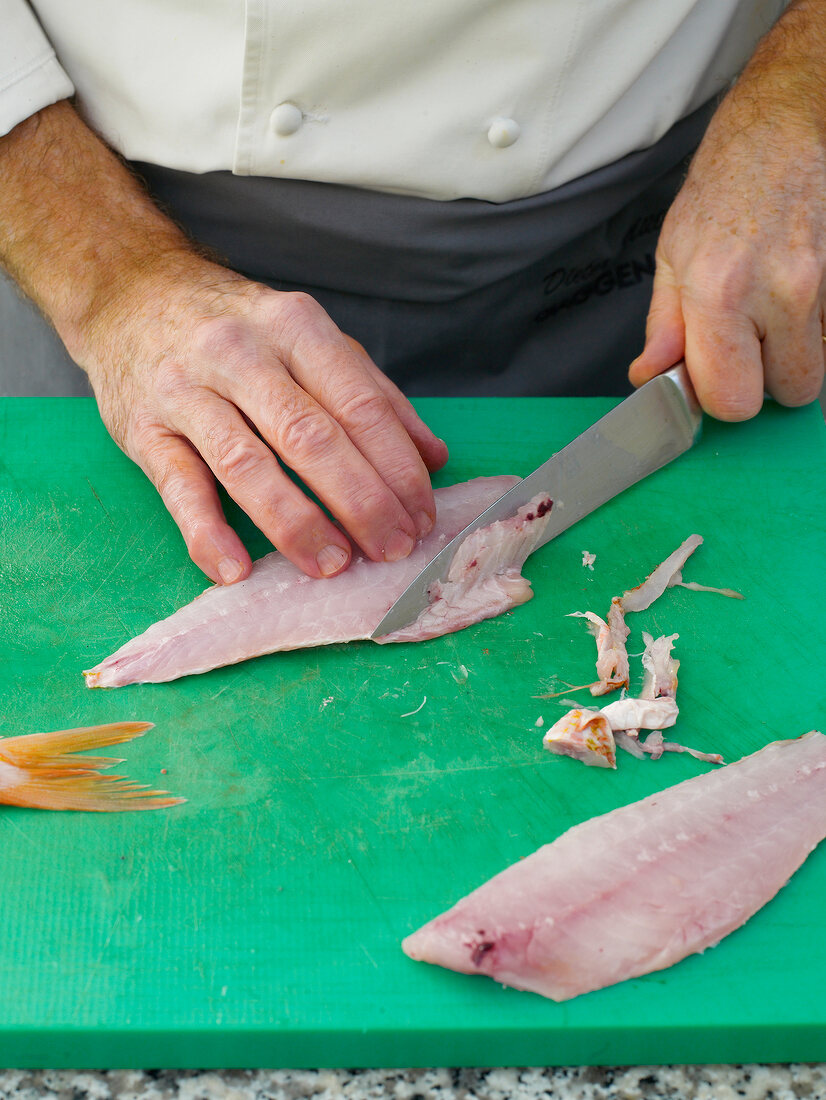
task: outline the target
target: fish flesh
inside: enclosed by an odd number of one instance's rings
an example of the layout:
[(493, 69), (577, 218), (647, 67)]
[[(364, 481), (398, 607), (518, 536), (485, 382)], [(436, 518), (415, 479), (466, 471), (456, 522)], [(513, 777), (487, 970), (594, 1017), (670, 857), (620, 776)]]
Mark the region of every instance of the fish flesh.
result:
[(144, 722), (126, 722), (89, 727), (0, 738), (0, 804), (55, 810), (116, 811), (166, 808), (186, 801), (161, 790), (154, 790), (134, 783), (123, 776), (101, 775), (98, 769), (124, 762), (116, 758), (76, 755), (80, 751), (122, 743), (143, 735), (153, 724)]
[(503, 871), (405, 939), (401, 946), (408, 956), (469, 974), (484, 974), (505, 985), (536, 992), (557, 1002), (674, 964), (690, 954), (703, 951), (743, 924), (775, 895), (826, 834), (826, 736), (815, 730), (799, 738), (774, 742), (735, 763), (684, 781), (642, 800), (584, 822)]
[[(368, 639), (395, 600), (442, 548), (519, 480), (512, 476), (478, 479), (435, 490), (437, 521), (429, 535), (418, 543), (409, 557), (396, 562), (376, 562), (356, 556), (348, 569), (334, 578), (310, 579), (276, 550), (255, 562), (249, 578), (232, 586), (213, 586), (173, 615), (155, 624), (84, 674), (88, 687), (115, 687), (136, 682), (164, 682), (277, 651)], [(531, 598), (531, 585), (520, 573), (525, 560), (541, 542), (553, 503), (541, 494), (510, 518), (479, 529), (467, 538), (453, 559), (448, 577), (430, 590), (430, 604), (413, 625), (379, 638), (378, 642), (417, 641), (462, 629), (469, 624), (497, 615)]]

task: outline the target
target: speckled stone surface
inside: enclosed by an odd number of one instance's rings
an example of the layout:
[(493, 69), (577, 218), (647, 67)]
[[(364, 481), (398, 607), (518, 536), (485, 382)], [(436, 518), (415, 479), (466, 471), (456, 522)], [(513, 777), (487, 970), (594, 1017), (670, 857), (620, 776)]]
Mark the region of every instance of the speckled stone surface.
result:
[(10, 1070), (0, 1074), (0, 1100), (262, 1100), (392, 1100), (655, 1100), (826, 1100), (826, 1063), (785, 1065), (595, 1067), (542, 1069), (465, 1069), (270, 1071), (123, 1071), (91, 1072)]

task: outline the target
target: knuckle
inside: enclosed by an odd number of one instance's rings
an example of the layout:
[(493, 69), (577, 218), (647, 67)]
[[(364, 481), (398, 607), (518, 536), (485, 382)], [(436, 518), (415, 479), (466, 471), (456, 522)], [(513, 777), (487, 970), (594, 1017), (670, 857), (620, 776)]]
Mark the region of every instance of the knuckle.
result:
[(251, 436), (249, 439), (236, 437), (228, 440), (222, 440), (218, 445), (209, 440), (207, 444), (212, 453), (210, 464), (219, 480), (225, 485), (249, 482), (255, 478), (259, 464), (259, 452)]
[(319, 541), (315, 536), (315, 529), (317, 525), (313, 523), (313, 517), (309, 509), (300, 508), (293, 503), (281, 502), (276, 502), (272, 513), (272, 526), (275, 533), (275, 541), (279, 548), (293, 551), (307, 544)]
[(808, 312), (819, 302), (823, 278), (822, 266), (814, 254), (795, 255), (794, 263), (778, 270), (775, 275), (775, 293), (779, 294), (782, 301), (795, 307), (795, 312)]
[(179, 524), (184, 524), (189, 513), (187, 507), (189, 495), (187, 473), (180, 462), (167, 458), (157, 469), (155, 479), (156, 487), (170, 513), (177, 518)]
[(336, 443), (339, 429), (336, 424), (319, 409), (311, 406), (305, 402), (290, 402), (282, 414), (281, 421), (275, 433), (279, 453), (289, 462), (300, 465), (309, 462), (313, 462), (329, 453)]
[(175, 406), (182, 401), (187, 390), (191, 389), (191, 383), (183, 366), (178, 360), (168, 357), (164, 357), (159, 360), (154, 373), (154, 388), (159, 399)]
[(247, 322), (243, 318), (227, 316), (212, 316), (201, 319), (195, 328), (192, 337), (192, 348), (196, 357), (211, 363), (226, 364), (236, 368), (255, 360), (255, 340)]
[(793, 390), (779, 399), (781, 403), (789, 407), (795, 407), (807, 405), (814, 401), (819, 397), (822, 387), (822, 379), (821, 382), (803, 385)]
[(347, 502), (350, 521), (359, 529), (377, 527), (404, 527), (405, 514), (396, 496), (377, 480), (372, 478), (352, 487)]
[(190, 556), (194, 563), (203, 568), (211, 564), (214, 554), (215, 541), (214, 536), (214, 525), (201, 520), (186, 521), (185, 517), (177, 522)]
[(768, 386), (769, 391), (779, 403), (791, 407), (806, 405), (818, 398), (822, 390), (824, 373), (822, 362), (819, 366), (809, 362), (798, 369), (787, 370), (783, 372), (774, 372)]
[(312, 329), (318, 322), (323, 313), (322, 308), (310, 294), (302, 291), (281, 292), (277, 301), (278, 315), (278, 326), (288, 337), (294, 340), (302, 336), (308, 329)]
[(741, 389), (735, 389), (710, 395), (704, 404), (708, 412), (717, 419), (730, 422), (737, 422), (747, 420), (757, 415), (762, 406), (762, 391), (758, 392), (745, 391)]
[(717, 256), (708, 258), (697, 273), (695, 281), (696, 296), (714, 305), (716, 309), (726, 312), (734, 312), (742, 308), (745, 300), (751, 294), (754, 283), (754, 275), (750, 258), (746, 253), (732, 248), (724, 257)]
[(741, 399), (718, 398), (709, 410), (716, 419), (727, 422), (738, 422), (750, 419), (757, 415), (762, 405), (762, 399), (753, 399), (749, 400)]
[(379, 390), (365, 390), (361, 389), (346, 397), (339, 407), (337, 414), (340, 423), (346, 430), (373, 430), (386, 424), (394, 415), (392, 407), (388, 399)]

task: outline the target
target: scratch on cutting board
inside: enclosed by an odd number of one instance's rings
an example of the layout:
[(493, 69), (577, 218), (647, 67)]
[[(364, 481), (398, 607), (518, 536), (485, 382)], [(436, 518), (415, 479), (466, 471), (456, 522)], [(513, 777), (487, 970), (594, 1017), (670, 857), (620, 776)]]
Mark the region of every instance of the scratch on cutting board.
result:
[(360, 686), (353, 691), (352, 695), (346, 702), (343, 708), (342, 717), (346, 717), (350, 710), (357, 702), (365, 689), (372, 685), (372, 678), (367, 678), (362, 682)]
[(10, 827), (23, 839), (30, 845), (34, 847), (38, 847), (36, 841), (23, 830), (13, 819), (13, 814), (8, 814), (4, 807), (3, 813), (4, 827)]
[(394, 927), (378, 897), (375, 893), (367, 877), (353, 858), (348, 858), (348, 862), (358, 876), (362, 883), (368, 896), (374, 904), (383, 921), (391, 933), (395, 931)]
[(88, 477), (86, 479), (92, 494), (109, 520), (110, 524), (113, 524), (112, 517), (106, 508), (92, 483)]
[(359, 946), (367, 958), (371, 963), (378, 971), (379, 966), (378, 964), (369, 952), (364, 944), (360, 944)]
[(477, 772), (509, 771), (518, 774), (524, 772), (530, 774), (548, 767), (555, 767), (561, 758), (549, 753), (538, 759), (532, 757), (526, 760), (507, 764), (500, 762), (488, 764), (470, 764), (445, 766), (396, 768), (388, 771), (370, 772), (362, 770), (351, 772), (332, 772), (324, 776), (328, 780), (379, 779), (402, 779), (432, 776), (442, 777)]

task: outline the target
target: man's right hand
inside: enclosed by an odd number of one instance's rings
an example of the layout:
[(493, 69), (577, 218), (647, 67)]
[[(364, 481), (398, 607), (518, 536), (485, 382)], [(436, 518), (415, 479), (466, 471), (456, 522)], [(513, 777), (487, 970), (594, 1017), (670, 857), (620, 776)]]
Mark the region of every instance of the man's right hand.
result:
[[(44, 110), (0, 141), (0, 256), (23, 287), (51, 319), (73, 357), (89, 374), (103, 420), (115, 440), (152, 480), (181, 531), (193, 560), (214, 582), (231, 583), (249, 574), (250, 557), (223, 515), (217, 492), (218, 482), (282, 552), (309, 576), (330, 576), (347, 567), (351, 550), (342, 529), (374, 561), (403, 558), (434, 523), (435, 507), (428, 473), (447, 461), (446, 445), (432, 434), (400, 392), (309, 295), (270, 291), (203, 257), (154, 206), (121, 164), (64, 103)], [(281, 463), (295, 472), (341, 525), (337, 526), (285, 473)]]

